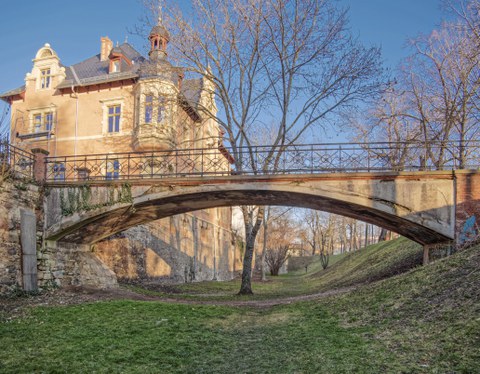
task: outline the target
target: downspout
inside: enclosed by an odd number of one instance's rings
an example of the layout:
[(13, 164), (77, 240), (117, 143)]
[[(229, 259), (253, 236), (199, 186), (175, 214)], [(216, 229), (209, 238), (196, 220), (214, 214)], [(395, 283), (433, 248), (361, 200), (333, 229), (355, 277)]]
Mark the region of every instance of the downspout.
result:
[[(72, 84), (71, 88), (73, 97), (76, 99), (75, 123), (74, 144), (74, 156), (78, 155), (77, 154), (77, 143), (78, 123), (78, 113), (79, 103), (78, 92), (75, 92), (75, 86)], [(70, 69), (77, 85), (82, 87), (82, 85), (73, 67), (74, 66), (70, 66)]]
[(74, 141), (74, 156), (78, 155), (77, 154), (77, 141), (78, 121), (78, 109), (79, 105), (78, 104), (78, 93), (75, 92), (75, 89), (73, 85), (71, 87), (73, 96), (76, 100), (75, 117), (75, 122)]

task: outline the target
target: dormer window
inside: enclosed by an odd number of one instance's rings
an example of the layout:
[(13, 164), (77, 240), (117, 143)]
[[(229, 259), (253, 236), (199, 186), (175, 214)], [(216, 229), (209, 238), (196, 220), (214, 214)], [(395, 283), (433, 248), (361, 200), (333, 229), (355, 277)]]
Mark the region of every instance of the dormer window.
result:
[(111, 68), (110, 72), (113, 73), (120, 72), (120, 68), (121, 64), (120, 59), (116, 60), (112, 60), (111, 63)]
[(48, 69), (42, 69), (40, 72), (40, 85), (41, 89), (46, 89), (50, 88), (51, 82), (51, 72), (50, 68), (46, 68)]
[(110, 51), (110, 53), (108, 57), (110, 61), (109, 64), (109, 73), (117, 73), (122, 71), (122, 69), (127, 68), (132, 65), (132, 61), (128, 58), (126, 56), (122, 48), (117, 46)]

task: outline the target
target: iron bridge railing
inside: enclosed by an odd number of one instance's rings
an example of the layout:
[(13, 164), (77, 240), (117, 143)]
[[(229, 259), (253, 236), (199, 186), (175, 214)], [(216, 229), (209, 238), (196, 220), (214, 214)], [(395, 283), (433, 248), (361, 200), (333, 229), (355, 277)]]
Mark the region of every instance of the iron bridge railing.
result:
[(480, 141), (474, 141), (467, 144), (454, 142), (430, 144), (428, 148), (418, 143), (336, 143), (299, 145), (284, 147), (261, 146), (233, 149), (224, 147), (204, 149), (179, 149), (164, 151), (117, 153), (53, 157), (46, 157), (46, 182), (72, 181), (129, 180), (152, 178), (167, 178), (243, 175), (291, 174), (349, 172), (400, 171), (470, 169), (477, 169), (480, 165)]
[(34, 161), (35, 159), (33, 154), (27, 151), (21, 149), (10, 144), (7, 139), (0, 139), (0, 175), (3, 177), (9, 177), (18, 178), (33, 179), (34, 175)]

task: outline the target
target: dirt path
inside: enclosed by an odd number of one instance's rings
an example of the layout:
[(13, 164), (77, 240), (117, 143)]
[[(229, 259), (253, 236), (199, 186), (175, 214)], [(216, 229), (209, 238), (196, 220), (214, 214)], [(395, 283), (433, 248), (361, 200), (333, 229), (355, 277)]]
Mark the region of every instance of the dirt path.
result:
[(29, 308), (37, 306), (50, 306), (73, 305), (91, 302), (115, 300), (127, 300), (150, 301), (194, 305), (219, 305), (235, 307), (243, 307), (266, 308), (278, 305), (283, 305), (301, 301), (308, 301), (323, 298), (328, 296), (340, 294), (353, 290), (355, 287), (342, 288), (308, 295), (302, 295), (290, 297), (259, 300), (197, 300), (170, 298), (161, 296), (153, 296), (140, 294), (130, 290), (120, 287), (121, 288), (104, 290), (84, 288), (72, 288), (53, 291), (31, 296), (0, 298), (0, 317), (7, 320), (14, 319), (25, 315)]

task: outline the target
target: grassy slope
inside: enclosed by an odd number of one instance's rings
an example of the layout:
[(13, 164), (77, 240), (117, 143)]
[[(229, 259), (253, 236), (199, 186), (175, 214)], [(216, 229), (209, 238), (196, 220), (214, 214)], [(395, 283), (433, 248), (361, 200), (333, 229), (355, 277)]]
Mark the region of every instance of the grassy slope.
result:
[[(305, 302), (265, 309), (259, 309), (165, 304), (154, 302), (117, 301), (64, 307), (41, 307), (33, 309), (28, 317), (0, 324), (0, 372), (89, 372), (234, 373), (393, 373), (406, 372), (442, 373), (449, 372), (480, 373), (480, 246), (422, 268), (417, 268), (407, 273), (360, 287), (355, 291), (312, 302)], [(294, 284), (294, 280), (327, 288), (377, 279), (395, 272), (415, 257), (419, 249), (405, 240), (396, 243), (383, 244), (341, 259), (329, 271), (318, 274), (281, 277), (279, 281), (282, 286)], [(224, 291), (225, 284), (213, 283), (203, 288), (203, 292), (212, 293)]]
[(376, 331), (375, 340), (396, 353), (396, 364), (405, 372), (423, 371), (428, 372), (451, 372), (480, 373), (480, 245), (425, 267), (415, 269), (406, 274), (392, 278), (361, 288), (350, 294), (330, 299), (326, 303), (334, 313), (340, 315), (345, 325), (374, 327)]
[[(385, 278), (405, 271), (422, 264), (422, 248), (416, 243), (403, 239), (393, 241), (385, 242), (351, 253), (333, 256), (327, 269), (323, 270), (319, 260), (310, 265), (307, 274), (302, 270), (276, 277), (270, 277), (268, 282), (254, 282), (253, 287), (255, 295), (244, 297), (244, 299), (264, 299), (317, 293), (328, 290), (366, 283)], [(167, 296), (171, 297), (196, 299), (229, 300), (239, 299), (235, 295), (240, 287), (240, 279), (229, 282), (205, 282), (184, 284), (170, 287), (172, 293)], [(167, 295), (163, 292), (159, 292), (155, 285), (150, 285), (147, 290), (135, 287), (136, 291), (157, 295)]]

